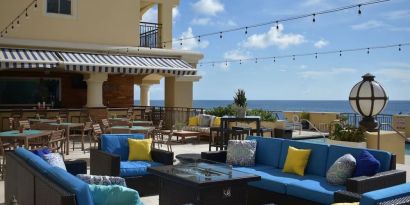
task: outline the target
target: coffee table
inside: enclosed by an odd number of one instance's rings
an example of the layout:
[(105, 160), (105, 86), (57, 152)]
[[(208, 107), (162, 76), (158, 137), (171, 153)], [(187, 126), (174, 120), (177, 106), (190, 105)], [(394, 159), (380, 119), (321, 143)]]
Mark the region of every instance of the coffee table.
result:
[[(178, 138), (181, 137), (181, 141), (184, 145), (186, 143), (185, 138), (188, 137), (193, 137), (191, 136), (197, 137), (198, 141), (199, 144), (200, 140), (200, 137), (201, 133), (199, 132), (191, 131), (177, 130), (173, 130), (173, 136), (176, 136), (178, 142)], [(161, 130), (162, 134), (168, 135), (172, 132), (169, 130)]]
[(214, 163), (203, 161), (198, 161), (197, 163), (193, 163), (154, 167), (149, 167), (148, 172), (159, 177), (160, 181), (159, 202), (160, 205), (191, 204), (201, 205), (203, 204), (224, 205), (228, 204), (243, 205), (247, 204), (247, 183), (251, 181), (257, 181), (261, 179), (260, 176), (234, 170), (225, 164)]

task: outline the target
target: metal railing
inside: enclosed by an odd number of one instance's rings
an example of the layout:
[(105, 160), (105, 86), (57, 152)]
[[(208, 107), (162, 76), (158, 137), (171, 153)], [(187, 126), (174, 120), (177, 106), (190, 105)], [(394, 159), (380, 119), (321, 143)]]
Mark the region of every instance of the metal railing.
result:
[[(390, 125), (391, 125), (393, 121), (393, 115), (389, 114), (380, 114), (376, 116), (376, 120), (379, 122), (381, 131), (382, 130), (386, 130), (391, 131), (391, 126), (387, 126)], [(342, 113), (340, 114), (341, 118), (345, 118), (347, 124), (357, 127), (359, 126), (359, 122), (361, 121), (362, 117), (361, 115), (354, 113)]]
[(161, 48), (161, 30), (162, 26), (161, 24), (145, 22), (140, 22), (140, 47), (159, 48)]

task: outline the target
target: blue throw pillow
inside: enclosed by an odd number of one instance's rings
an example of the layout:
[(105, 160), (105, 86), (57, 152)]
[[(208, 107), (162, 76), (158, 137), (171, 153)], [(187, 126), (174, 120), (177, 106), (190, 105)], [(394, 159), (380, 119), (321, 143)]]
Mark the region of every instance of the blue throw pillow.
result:
[(30, 151), (33, 153), (37, 155), (39, 155), (37, 156), (44, 158), (42, 157), (46, 154), (50, 154), (51, 153), (49, 149), (47, 148), (41, 148), (39, 149)]
[(353, 177), (366, 176), (372, 176), (379, 172), (380, 166), (380, 162), (370, 153), (366, 150), (363, 150), (360, 155), (356, 158), (356, 167)]
[(89, 185), (89, 188), (91, 192), (91, 194), (93, 198), (94, 205), (110, 205), (114, 204), (135, 205), (142, 205), (142, 202), (140, 200), (139, 193), (136, 191), (132, 189), (117, 185)]

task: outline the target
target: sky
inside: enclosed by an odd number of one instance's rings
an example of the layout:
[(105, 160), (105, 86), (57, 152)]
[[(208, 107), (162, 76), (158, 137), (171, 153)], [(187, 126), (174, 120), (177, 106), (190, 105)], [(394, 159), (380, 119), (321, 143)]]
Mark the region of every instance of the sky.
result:
[[(351, 88), (360, 81), (363, 74), (370, 72), (376, 76), (376, 80), (383, 85), (391, 100), (410, 100), (410, 46), (405, 46), (399, 51), (398, 47), (376, 50), (370, 50), (369, 54), (365, 51), (338, 54), (319, 55), (317, 59), (313, 56), (291, 58), (255, 62), (254, 60), (242, 63), (222, 63), (198, 67), (199, 74), (203, 78), (194, 84), (194, 100), (231, 100), (236, 89), (244, 89), (249, 100), (347, 100)], [(248, 29), (246, 36), (244, 30), (223, 34), (223, 39), (218, 36), (202, 37), (200, 42), (194, 39), (184, 41), (182, 46), (175, 44), (173, 49), (193, 50), (204, 54), (203, 62), (298, 54), (319, 52), (405, 43), (410, 43), (410, 0), (392, 0), (384, 3), (361, 7), (362, 14), (358, 16), (358, 8), (334, 13), (316, 16), (314, 23), (311, 17), (292, 21), (280, 23), (277, 30), (275, 24), (256, 28)], [(281, 0), (234, 0), (181, 0), (180, 5), (173, 10), (173, 38), (178, 39), (234, 28), (302, 15), (359, 3), (364, 1), (332, 0), (295, 0), (291, 1)], [(151, 99), (158, 100), (164, 98), (164, 81), (159, 85), (151, 86)], [(157, 9), (153, 8), (144, 15), (143, 21), (156, 22)], [(135, 87), (135, 94), (137, 101), (139, 97), (139, 88)]]

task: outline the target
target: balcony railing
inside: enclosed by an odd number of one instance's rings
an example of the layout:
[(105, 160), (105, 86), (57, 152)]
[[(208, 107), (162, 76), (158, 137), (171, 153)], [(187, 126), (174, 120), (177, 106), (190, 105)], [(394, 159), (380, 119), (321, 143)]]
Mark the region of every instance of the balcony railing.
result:
[(161, 48), (161, 24), (145, 22), (140, 22), (140, 47), (157, 48)]

